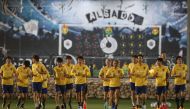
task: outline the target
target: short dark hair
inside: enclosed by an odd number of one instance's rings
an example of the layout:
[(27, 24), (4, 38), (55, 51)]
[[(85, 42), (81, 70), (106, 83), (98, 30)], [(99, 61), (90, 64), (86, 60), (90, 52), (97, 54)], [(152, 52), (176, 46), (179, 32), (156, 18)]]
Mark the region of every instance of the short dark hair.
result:
[(37, 61), (39, 61), (40, 57), (37, 55), (33, 55), (33, 57), (31, 57)]
[(182, 56), (177, 56), (176, 58), (176, 62), (178, 59), (182, 59)]
[(160, 62), (163, 62), (163, 58), (157, 58), (156, 60)]
[(137, 55), (133, 55), (130, 57), (134, 58), (138, 58), (138, 56)]
[(78, 55), (77, 60), (80, 59), (84, 60), (83, 56), (79, 56)]
[(63, 61), (64, 60), (60, 57), (59, 57), (55, 60), (59, 63), (62, 63)]
[(141, 54), (139, 54), (138, 57), (143, 57), (141, 58), (145, 57)]
[(30, 61), (25, 60), (23, 64), (27, 67), (31, 66), (30, 65)]
[(71, 60), (73, 58), (71, 56), (67, 55), (66, 58), (67, 59)]
[(6, 55), (5, 60), (8, 59), (12, 60), (12, 57), (11, 56), (7, 56)]

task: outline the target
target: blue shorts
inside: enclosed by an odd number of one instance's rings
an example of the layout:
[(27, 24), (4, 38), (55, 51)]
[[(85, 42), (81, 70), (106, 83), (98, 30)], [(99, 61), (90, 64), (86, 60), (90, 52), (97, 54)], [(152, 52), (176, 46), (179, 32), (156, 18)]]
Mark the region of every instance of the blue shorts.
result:
[(145, 86), (135, 86), (135, 91), (137, 95), (144, 94), (146, 94), (147, 87)]
[(33, 91), (39, 93), (43, 92), (42, 91), (42, 82), (33, 82), (33, 86), (31, 87), (33, 87)]
[(14, 89), (13, 85), (2, 85), (3, 93), (11, 93), (9, 94), (13, 93), (13, 89)]
[(47, 94), (48, 92), (47, 88), (42, 88), (42, 94)]
[(56, 92), (65, 93), (66, 91), (66, 85), (58, 85), (54, 86), (56, 87)]
[(72, 83), (70, 84), (66, 84), (66, 90), (70, 90), (73, 89), (73, 84)]
[(131, 82), (130, 83), (130, 89), (133, 91), (135, 91), (135, 83)]
[(159, 95), (164, 94), (167, 90), (166, 86), (157, 86), (156, 89), (156, 94)]
[(87, 85), (85, 84), (75, 84), (76, 92), (83, 92), (81, 91), (87, 92)]
[(121, 90), (120, 89), (120, 87), (109, 87), (110, 92), (111, 91), (115, 91), (117, 89)]
[(28, 87), (26, 87), (18, 86), (19, 93), (28, 93)]
[(104, 93), (105, 92), (109, 92), (109, 86), (103, 86)]
[(175, 85), (175, 93), (178, 93), (183, 92), (187, 89), (186, 88), (185, 84), (181, 85)]

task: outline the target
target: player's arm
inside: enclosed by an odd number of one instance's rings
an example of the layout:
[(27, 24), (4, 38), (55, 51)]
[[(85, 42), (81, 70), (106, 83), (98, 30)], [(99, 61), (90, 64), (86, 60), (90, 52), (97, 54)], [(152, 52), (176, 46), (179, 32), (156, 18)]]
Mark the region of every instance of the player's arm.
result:
[(41, 68), (42, 70), (43, 71), (39, 73), (43, 74), (48, 74), (49, 72), (45, 66), (43, 63)]
[(176, 74), (176, 66), (174, 66), (172, 70), (171, 75), (172, 77), (177, 78), (181, 76), (178, 74)]
[(1, 67), (0, 70), (0, 78), (3, 78), (3, 67)]
[(55, 79), (59, 79), (58, 71), (55, 66), (53, 70), (54, 70), (54, 77)]
[(110, 74), (112, 74), (112, 70), (110, 68), (106, 73), (105, 78), (113, 78), (115, 76)]
[(83, 76), (88, 77), (92, 76), (91, 75), (90, 69), (86, 66), (85, 67), (85, 72)]

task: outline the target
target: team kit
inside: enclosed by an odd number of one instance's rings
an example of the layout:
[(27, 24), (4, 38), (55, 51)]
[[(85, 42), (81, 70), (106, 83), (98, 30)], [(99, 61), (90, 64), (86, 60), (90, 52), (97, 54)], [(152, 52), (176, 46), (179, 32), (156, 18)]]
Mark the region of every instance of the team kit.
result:
[[(147, 96), (146, 94), (147, 90), (148, 78), (150, 77), (155, 79), (156, 93), (157, 104), (155, 108), (160, 109), (167, 106), (167, 93), (169, 82), (170, 77), (174, 78), (175, 89), (174, 89), (176, 96), (175, 100), (177, 109), (184, 109), (186, 83), (187, 71), (188, 73), (187, 65), (184, 64), (181, 56), (176, 56), (176, 64), (170, 69), (164, 64), (164, 60), (161, 56), (155, 60), (155, 64), (150, 68), (143, 60), (143, 55), (133, 55), (131, 58), (131, 62), (128, 66), (128, 73), (127, 77), (129, 78), (130, 82), (131, 97), (132, 105), (134, 109), (146, 109), (146, 104)], [(0, 74), (3, 94), (3, 99), (2, 108), (11, 109), (11, 105), (14, 89), (15, 80), (18, 90), (18, 97), (16, 106), (21, 109), (24, 109), (28, 94), (28, 87), (30, 84), (30, 79), (32, 79), (32, 88), (33, 98), (35, 109), (46, 109), (46, 103), (48, 90), (48, 83), (50, 76), (49, 72), (45, 66), (39, 61), (40, 57), (37, 55), (33, 55), (32, 60), (32, 68), (30, 68), (30, 61), (24, 61), (22, 66), (19, 66), (17, 69), (12, 63), (12, 58), (8, 56), (5, 59), (5, 64), (1, 66), (0, 70)], [(88, 67), (85, 63), (85, 60), (82, 55), (77, 57), (77, 64), (72, 64), (72, 60), (71, 56), (66, 56), (63, 63), (63, 58), (59, 57), (56, 60), (56, 65), (53, 69), (53, 75), (55, 83), (55, 109), (73, 109), (72, 102), (73, 88), (76, 92), (76, 100), (78, 104), (78, 109), (86, 109), (87, 95), (88, 89), (87, 80), (91, 75), (90, 71)], [(103, 81), (104, 101), (102, 108), (107, 109), (118, 109), (119, 105), (121, 79), (125, 78), (123, 69), (119, 67), (119, 60), (115, 59), (109, 59), (109, 58), (105, 60), (105, 64), (102, 68), (99, 73), (99, 78)]]

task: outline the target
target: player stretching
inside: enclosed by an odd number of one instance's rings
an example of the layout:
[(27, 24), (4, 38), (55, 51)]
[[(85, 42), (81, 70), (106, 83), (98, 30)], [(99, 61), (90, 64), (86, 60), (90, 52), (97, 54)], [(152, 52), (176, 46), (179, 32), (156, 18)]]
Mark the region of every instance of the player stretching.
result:
[(118, 60), (114, 60), (113, 63), (113, 67), (112, 67), (108, 70), (106, 74), (106, 78), (110, 78), (109, 87), (109, 105), (108, 109), (112, 109), (112, 105), (113, 105), (113, 108), (116, 109), (117, 109), (119, 100), (120, 90), (121, 83), (120, 80), (124, 75), (124, 73), (120, 67), (119, 69), (118, 63), (119, 65), (119, 61)]
[(177, 62), (175, 66), (173, 67), (171, 75), (176, 79), (174, 81), (175, 87), (176, 101), (177, 109), (184, 109), (185, 95), (186, 85), (185, 87), (186, 83), (186, 79), (188, 70), (187, 65), (183, 64), (182, 58), (181, 56), (177, 56), (176, 58), (176, 62)]
[[(57, 66), (54, 67), (54, 72), (55, 84), (56, 92), (55, 99), (56, 105), (56, 109), (61, 109), (59, 108), (64, 109), (66, 108), (66, 101), (65, 103), (66, 99), (66, 74), (65, 69), (63, 65), (63, 59), (61, 58), (57, 58), (56, 62)], [(61, 100), (60, 100), (60, 96), (62, 97)], [(60, 103), (60, 102), (61, 101), (63, 102)], [(61, 107), (60, 105), (61, 104)]]
[(77, 58), (77, 62), (79, 62), (75, 65), (74, 66), (72, 71), (75, 79), (76, 91), (76, 97), (78, 104), (78, 108), (81, 109), (83, 108), (83, 104), (85, 99), (85, 93), (87, 86), (86, 88), (87, 81), (87, 77), (90, 77), (90, 71), (88, 67), (84, 64), (84, 58), (82, 56), (78, 56)]
[(71, 102), (72, 98), (73, 84), (73, 75), (71, 71), (72, 71), (73, 67), (72, 61), (72, 57), (70, 56), (66, 56), (66, 63), (64, 65), (66, 72), (67, 76), (66, 81), (66, 86), (67, 94), (68, 104), (70, 108), (71, 109), (72, 109), (72, 105)]
[(157, 102), (157, 107), (158, 109), (165, 105), (166, 103), (166, 93), (165, 95), (166, 91), (167, 82), (166, 78), (167, 80), (167, 75), (169, 74), (169, 70), (168, 67), (163, 65), (162, 62), (163, 64), (163, 60), (162, 58), (158, 58), (156, 62), (156, 66), (153, 67), (150, 71), (151, 76), (155, 78), (156, 78), (156, 86)]
[(34, 55), (32, 59), (33, 64), (32, 65), (32, 74), (33, 78), (32, 81), (33, 85), (32, 83), (33, 91), (33, 99), (35, 104), (35, 108), (38, 109), (42, 108), (41, 107), (41, 99), (42, 93), (41, 95), (42, 91), (42, 84), (44, 80), (43, 77), (43, 75), (48, 73), (46, 67), (40, 62), (39, 61), (39, 57), (38, 55)]
[(17, 87), (19, 91), (18, 98), (17, 107), (23, 109), (24, 109), (24, 105), (28, 95), (28, 91), (29, 81), (30, 77), (32, 77), (32, 72), (30, 68), (30, 62), (28, 61), (24, 61), (24, 64), (22, 66), (18, 67), (16, 72), (17, 78)]
[(135, 64), (137, 64), (138, 60), (137, 61), (138, 57), (137, 55), (133, 55), (131, 59), (131, 62), (128, 66), (129, 71), (128, 69), (129, 73), (128, 74), (130, 79), (130, 83), (131, 97), (132, 104), (133, 108), (136, 106), (135, 102), (136, 104), (135, 95), (135, 75), (134, 77), (133, 72), (131, 72), (133, 67), (134, 67)]
[(7, 107), (7, 109), (10, 109), (11, 104), (12, 100), (13, 92), (13, 77), (14, 77), (16, 73), (16, 69), (14, 65), (12, 63), (12, 58), (8, 56), (7, 58), (6, 56), (6, 60), (5, 64), (1, 66), (0, 71), (0, 75), (2, 80), (1, 85), (2, 83), (3, 97), (3, 102), (2, 107), (3, 109), (6, 105)]
[(137, 109), (142, 107), (143, 108), (145, 109), (146, 107), (146, 88), (145, 84), (147, 84), (144, 82), (147, 82), (148, 69), (149, 69), (147, 64), (145, 63), (143, 63), (143, 55), (138, 55), (138, 63), (136, 64), (135, 65), (132, 69), (131, 71), (135, 77), (135, 90), (137, 99), (136, 102), (136, 107)]
[(107, 109), (108, 104), (109, 100), (108, 98), (109, 96), (108, 97), (109, 87), (109, 80), (110, 79), (106, 78), (106, 74), (109, 69), (110, 69), (112, 64), (112, 60), (110, 59), (106, 59), (105, 64), (107, 65), (105, 66), (100, 70), (99, 74), (99, 78), (104, 81), (103, 82), (104, 97), (104, 101), (105, 101), (104, 105), (104, 109)]

